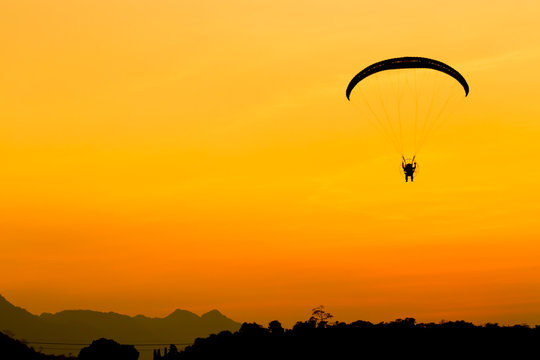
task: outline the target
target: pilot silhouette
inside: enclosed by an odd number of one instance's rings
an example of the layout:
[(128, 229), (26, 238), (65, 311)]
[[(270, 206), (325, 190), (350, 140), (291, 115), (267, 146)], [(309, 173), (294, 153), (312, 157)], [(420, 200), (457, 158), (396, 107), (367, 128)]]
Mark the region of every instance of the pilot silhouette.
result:
[(405, 174), (405, 179), (407, 183), (410, 176), (411, 181), (412, 183), (413, 179), (413, 175), (416, 169), (416, 164), (415, 157), (413, 157), (412, 161), (407, 161), (403, 156), (402, 167)]

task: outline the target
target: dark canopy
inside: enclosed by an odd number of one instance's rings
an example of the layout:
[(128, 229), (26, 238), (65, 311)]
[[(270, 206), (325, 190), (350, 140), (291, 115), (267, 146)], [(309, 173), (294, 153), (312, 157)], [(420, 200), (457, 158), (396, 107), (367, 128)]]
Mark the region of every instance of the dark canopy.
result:
[(378, 72), (386, 70), (409, 68), (427, 68), (436, 70), (447, 74), (457, 80), (463, 87), (465, 91), (465, 96), (467, 96), (469, 92), (469, 87), (464, 77), (457, 71), (448, 65), (439, 61), (427, 58), (419, 57), (401, 57), (380, 61), (365, 68), (352, 79), (349, 84), (346, 91), (346, 96), (350, 101), (350, 95), (355, 86), (362, 80), (367, 77)]

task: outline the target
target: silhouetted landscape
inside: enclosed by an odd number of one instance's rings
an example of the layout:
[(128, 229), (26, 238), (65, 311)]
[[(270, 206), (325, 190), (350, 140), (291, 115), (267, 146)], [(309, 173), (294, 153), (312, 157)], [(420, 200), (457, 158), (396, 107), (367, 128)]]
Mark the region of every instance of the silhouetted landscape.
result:
[[(438, 323), (417, 323), (414, 318), (397, 319), (391, 322), (373, 323), (361, 320), (349, 323), (329, 320), (334, 317), (321, 306), (312, 310), (312, 317), (306, 321), (299, 321), (290, 329), (285, 329), (278, 320), (272, 321), (265, 327), (256, 323), (245, 323), (235, 329), (236, 323), (215, 311), (200, 317), (185, 311), (176, 311), (165, 319), (152, 319), (140, 316), (134, 318), (112, 313), (105, 314), (89, 311), (67, 311), (56, 314), (46, 314), (38, 317), (10, 304), (2, 298), (0, 309), (2, 332), (0, 336), (0, 359), (33, 359), (130, 360), (149, 358), (156, 360), (196, 359), (323, 359), (346, 358), (371, 359), (412, 358), (421, 359), (467, 359), (506, 358), (511, 359), (529, 357), (536, 358), (540, 357), (540, 326), (533, 327), (526, 325), (502, 326), (495, 324), (476, 325), (465, 321), (442, 321)], [(40, 333), (41, 337), (65, 336), (57, 340), (81, 338), (81, 333), (74, 332), (69, 336), (60, 330), (77, 329), (87, 336), (96, 337), (68, 356), (44, 354), (14, 333), (12, 329), (16, 329), (22, 333), (35, 335), (49, 327), (52, 333)], [(198, 337), (185, 348), (177, 346), (185, 341), (176, 334), (192, 334), (196, 331), (211, 331), (202, 326), (205, 316), (221, 320), (212, 324), (228, 325), (234, 329), (216, 331)], [(132, 334), (132, 341), (123, 341), (122, 337), (128, 336), (127, 327), (144, 318), (147, 324), (160, 320), (169, 326), (138, 328)], [(171, 339), (170, 345), (137, 350), (134, 338), (151, 345), (153, 339)], [(92, 330), (83, 331), (84, 326), (88, 326)], [(188, 323), (185, 318), (192, 319)]]
[[(501, 326), (494, 324), (479, 326), (463, 321), (432, 323), (418, 323), (412, 318), (405, 318), (386, 323), (375, 324), (364, 321), (356, 321), (348, 324), (340, 322), (332, 324), (314, 321), (299, 322), (291, 329), (284, 329), (278, 321), (272, 321), (267, 328), (255, 323), (244, 323), (237, 332), (224, 331), (205, 338), (197, 338), (193, 344), (180, 351), (175, 345), (153, 351), (153, 360), (198, 359), (334, 359), (342, 358), (377, 359), (411, 358), (420, 359), (472, 359), (505, 358), (512, 359), (528, 357), (537, 359), (540, 354), (540, 326), (532, 328), (525, 325)], [(83, 348), (77, 358), (81, 360), (135, 360), (139, 358), (139, 353), (134, 346), (117, 344), (114, 340), (100, 339), (93, 342), (90, 346)], [(73, 359), (68, 357), (47, 355), (37, 353), (22, 343), (1, 334), (1, 359)]]
[(348, 324), (339, 322), (332, 325), (316, 321), (299, 322), (290, 330), (284, 330), (276, 320), (266, 328), (254, 323), (244, 323), (238, 332), (232, 333), (227, 331), (202, 339), (197, 339), (194, 344), (183, 351), (179, 351), (173, 346), (166, 350), (154, 353), (154, 360), (229, 358), (234, 359), (392, 359), (401, 358), (428, 359), (477, 359), (500, 358), (514, 359), (527, 357), (536, 358), (540, 355), (540, 327), (532, 328), (524, 325), (504, 326), (493, 324), (478, 326), (464, 321), (418, 324), (411, 317), (387, 323), (374, 324), (366, 321), (356, 321)]
[[(226, 330), (234, 332), (240, 328), (240, 324), (226, 317), (216, 310), (211, 311), (200, 316), (188, 311), (178, 309), (166, 317), (162, 318), (151, 318), (141, 315), (132, 317), (111, 312), (107, 313), (85, 310), (67, 310), (54, 314), (44, 313), (39, 316), (32, 314), (26, 310), (10, 303), (0, 295), (0, 330), (20, 340), (24, 340), (31, 346), (48, 354), (67, 354), (71, 352), (76, 355), (84, 345), (69, 346), (64, 344), (88, 344), (97, 339), (103, 338), (112, 339), (123, 344), (153, 343), (166, 344), (191, 344), (197, 337), (203, 337)], [(142, 349), (138, 347), (141, 351), (141, 359), (151, 359), (152, 348)]]

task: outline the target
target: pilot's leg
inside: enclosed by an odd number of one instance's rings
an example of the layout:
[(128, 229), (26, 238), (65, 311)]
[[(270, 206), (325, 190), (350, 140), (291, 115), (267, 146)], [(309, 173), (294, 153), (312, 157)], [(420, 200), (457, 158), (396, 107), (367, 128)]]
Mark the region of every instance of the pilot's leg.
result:
[(405, 177), (407, 183), (408, 181), (408, 175), (406, 173)]
[(413, 174), (410, 175), (411, 179), (411, 182), (413, 182)]

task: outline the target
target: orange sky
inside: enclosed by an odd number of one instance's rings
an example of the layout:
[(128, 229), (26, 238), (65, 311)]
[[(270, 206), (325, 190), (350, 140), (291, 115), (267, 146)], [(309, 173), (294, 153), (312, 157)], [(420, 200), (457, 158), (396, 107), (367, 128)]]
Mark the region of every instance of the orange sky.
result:
[[(540, 323), (540, 190), (539, 146), (540, 6), (536, 1), (408, 1), (326, 1), (28, 0), (6, 0), (0, 15), (0, 157), (0, 295), (36, 314), (74, 307), (162, 317), (179, 307), (199, 313), (217, 308), (235, 320), (265, 322), (278, 318), (288, 325), (308, 317), (312, 307), (323, 304), (341, 321), (363, 320), (380, 321), (409, 316), (425, 321), (464, 319), (477, 322)], [(399, 172), (399, 159), (379, 132), (358, 117), (344, 95), (347, 82), (365, 66), (385, 58), (410, 55), (435, 58), (451, 64), (467, 78), (472, 91), (462, 106), (439, 130), (418, 156), (422, 171), (413, 184), (405, 184)]]

